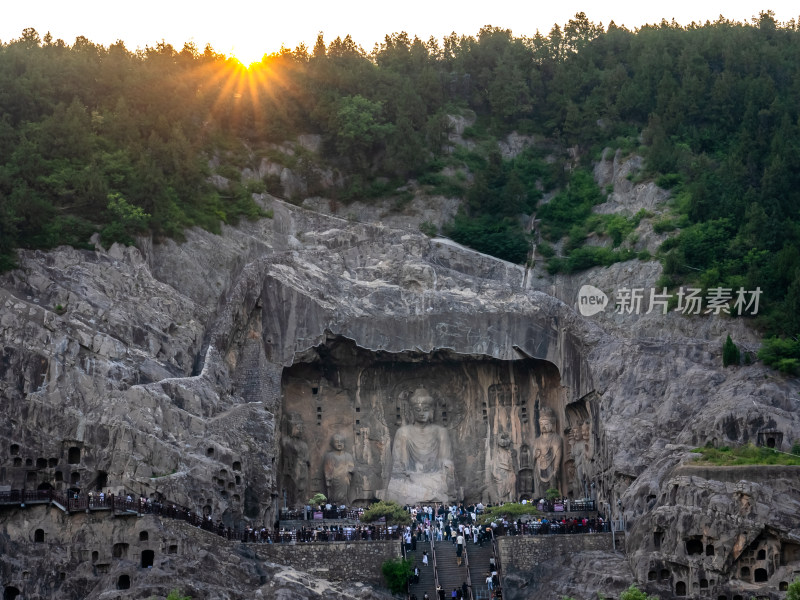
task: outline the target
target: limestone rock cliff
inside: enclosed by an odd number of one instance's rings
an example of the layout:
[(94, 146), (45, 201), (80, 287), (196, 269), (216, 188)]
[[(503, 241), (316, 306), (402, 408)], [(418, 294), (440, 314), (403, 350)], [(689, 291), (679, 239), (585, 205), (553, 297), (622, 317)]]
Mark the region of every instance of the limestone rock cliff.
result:
[[(592, 558), (615, 581), (637, 581), (663, 594), (771, 595), (800, 563), (798, 472), (789, 468), (772, 478), (743, 473), (741, 484), (726, 470), (691, 470), (687, 450), (695, 446), (756, 441), (771, 431), (783, 450), (800, 437), (798, 382), (757, 365), (722, 369), (721, 341), (729, 330), (754, 348), (757, 338), (740, 322), (717, 316), (578, 314), (576, 294), (584, 278), (607, 288), (638, 279), (645, 288), (658, 276), (657, 264), (622, 264), (569, 278), (545, 279), (534, 272), (409, 230), (359, 223), (298, 208), (264, 196), (275, 217), (224, 229), (221, 237), (193, 229), (184, 243), (142, 241), (137, 248), (84, 251), (21, 252), (19, 269), (0, 277), (0, 394), (4, 417), (0, 426), (0, 484), (6, 488), (101, 489), (170, 500), (230, 524), (271, 524), (281, 503), (281, 444), (287, 403), (309, 407), (304, 426), (314, 434), (348, 426), (348, 446), (362, 466), (360, 485), (370, 495), (386, 483), (388, 443), (403, 414), (387, 401), (399, 383), (385, 366), (438, 381), (451, 437), (480, 430), (476, 445), (489, 491), (494, 441), (503, 433), (521, 450), (541, 437), (535, 414), (551, 409), (564, 445), (560, 467), (562, 490), (593, 495), (628, 519), (627, 560)], [(105, 597), (124, 564), (111, 559), (107, 578), (91, 579), (92, 563), (67, 543), (49, 546), (48, 588), (22, 574), (36, 572), (36, 559), (16, 544), (38, 527), (51, 534), (68, 525), (54, 507), (35, 524), (22, 512), (0, 513), (0, 567), (4, 581), (31, 597), (55, 597), (62, 586), (89, 598)], [(184, 582), (211, 568), (222, 578), (235, 578), (241, 568), (209, 547), (202, 562), (191, 547), (176, 546), (173, 577)], [(212, 597), (346, 597), (347, 590), (266, 592), (261, 580), (221, 596), (201, 582), (195, 589)], [(603, 581), (592, 567), (582, 581), (581, 558), (574, 559), (569, 588), (555, 578), (552, 588), (589, 599)], [(312, 405), (318, 394), (353, 412), (333, 417)], [(290, 577), (265, 566), (264, 580), (291, 587)], [(382, 407), (372, 424), (359, 423), (368, 405)], [(86, 521), (81, 534), (102, 537), (100, 526)], [(458, 368), (477, 377), (436, 379)], [(359, 364), (372, 364), (372, 376), (359, 378)], [(312, 471), (306, 491), (322, 484)], [(310, 455), (326, 448), (310, 438)], [(133, 591), (114, 591), (114, 597), (140, 597)]]

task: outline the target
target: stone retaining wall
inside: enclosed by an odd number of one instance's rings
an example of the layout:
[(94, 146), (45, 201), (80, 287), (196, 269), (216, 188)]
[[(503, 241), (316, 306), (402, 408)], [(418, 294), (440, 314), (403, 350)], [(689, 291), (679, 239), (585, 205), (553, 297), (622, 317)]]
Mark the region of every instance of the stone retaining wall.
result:
[(399, 539), (386, 541), (363, 541), (320, 543), (275, 544), (259, 545), (257, 552), (260, 558), (278, 564), (291, 566), (327, 580), (348, 582), (357, 581), (379, 585), (384, 585), (380, 566), (387, 560), (401, 557), (401, 548)]
[(610, 533), (599, 533), (595, 534), (577, 534), (526, 536), (505, 536), (498, 538), (498, 548), (503, 572), (515, 571), (520, 572), (533, 571), (538, 564), (555, 556), (593, 550), (612, 551), (612, 537)]

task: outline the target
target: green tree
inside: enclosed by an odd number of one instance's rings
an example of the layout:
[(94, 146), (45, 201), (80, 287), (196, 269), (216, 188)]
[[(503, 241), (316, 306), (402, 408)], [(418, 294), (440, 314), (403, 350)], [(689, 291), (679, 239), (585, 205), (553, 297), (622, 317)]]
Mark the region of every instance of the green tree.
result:
[(722, 356), (723, 360), (723, 366), (727, 367), (730, 365), (738, 365), (740, 362), (740, 351), (736, 344), (731, 339), (730, 335), (728, 335), (723, 345), (723, 352)]
[(789, 584), (786, 597), (786, 600), (800, 600), (800, 578), (796, 578), (791, 584)]
[(639, 589), (634, 584), (629, 587), (620, 594), (620, 600), (659, 600), (658, 596), (652, 595), (648, 595), (644, 592)]
[(386, 561), (381, 565), (381, 570), (388, 587), (395, 594), (404, 593), (407, 589), (408, 581), (413, 572), (413, 561), (408, 559), (399, 558)]
[(390, 500), (386, 501), (382, 500), (371, 505), (361, 516), (361, 521), (370, 523), (385, 518), (387, 525), (407, 525), (411, 523), (411, 513), (395, 502)]

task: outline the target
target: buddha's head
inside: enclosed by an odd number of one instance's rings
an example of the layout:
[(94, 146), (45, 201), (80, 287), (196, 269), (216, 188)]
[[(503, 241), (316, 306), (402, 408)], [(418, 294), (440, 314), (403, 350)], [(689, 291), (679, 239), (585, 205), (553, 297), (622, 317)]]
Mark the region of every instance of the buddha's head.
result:
[(429, 423), (433, 421), (434, 407), (434, 400), (430, 393), (424, 388), (419, 388), (411, 395), (410, 402), (414, 421), (418, 423), (425, 424)]

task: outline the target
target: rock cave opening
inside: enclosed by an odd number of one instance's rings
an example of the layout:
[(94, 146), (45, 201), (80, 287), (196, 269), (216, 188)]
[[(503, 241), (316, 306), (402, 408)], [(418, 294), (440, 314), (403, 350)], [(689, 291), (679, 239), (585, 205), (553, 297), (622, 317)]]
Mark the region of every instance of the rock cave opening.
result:
[(757, 583), (763, 582), (767, 582), (769, 577), (768, 578), (768, 573), (766, 569), (762, 568), (757, 568), (754, 572), (754, 581)]
[(81, 458), (81, 449), (78, 447), (70, 447), (68, 450), (68, 464), (80, 464)]
[(117, 590), (125, 590), (130, 589), (131, 583), (130, 576), (126, 574), (119, 575), (117, 582)]
[(513, 360), (501, 360), (479, 355), (462, 355), (447, 349), (393, 353), (367, 350), (341, 337), (329, 337), (326, 342), (297, 356), (294, 364), (283, 369), (279, 477), (279, 497), (287, 507), (298, 507), (319, 491), (335, 504), (364, 505), (381, 498), (401, 502), (464, 500), (468, 502), (499, 502), (521, 498), (543, 498), (548, 488), (558, 488), (564, 496), (579, 499), (591, 497), (589, 464), (594, 454), (595, 408), (588, 397), (569, 401), (570, 390), (563, 386), (559, 369), (549, 361), (524, 357)]
[(129, 544), (127, 543), (114, 543), (112, 551), (112, 556), (115, 558), (127, 558), (128, 554)]
[(682, 581), (678, 581), (675, 586), (675, 592), (676, 596), (685, 596), (686, 594), (686, 583)]
[(19, 597), (21, 593), (19, 589), (13, 586), (7, 586), (4, 590), (3, 596), (3, 600), (15, 600)]
[(690, 538), (685, 541), (687, 555), (691, 556), (694, 555), (699, 555), (703, 554), (703, 544), (701, 538)]
[(141, 554), (141, 568), (149, 568), (153, 566), (154, 562), (154, 550), (144, 550)]
[(45, 540), (45, 534), (43, 529), (36, 529), (34, 533), (34, 542), (37, 543), (43, 543)]

